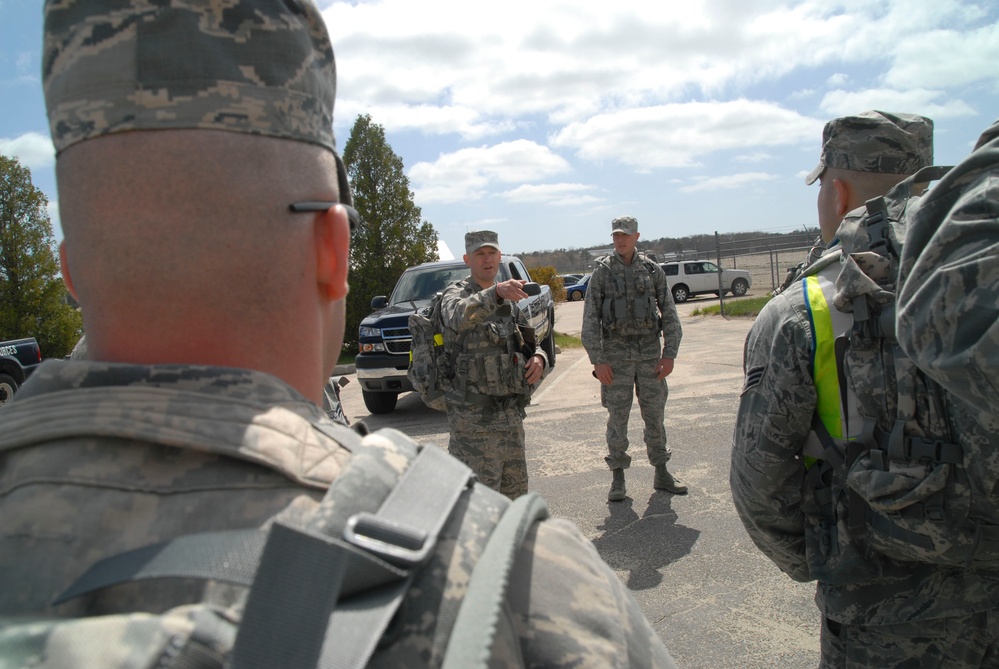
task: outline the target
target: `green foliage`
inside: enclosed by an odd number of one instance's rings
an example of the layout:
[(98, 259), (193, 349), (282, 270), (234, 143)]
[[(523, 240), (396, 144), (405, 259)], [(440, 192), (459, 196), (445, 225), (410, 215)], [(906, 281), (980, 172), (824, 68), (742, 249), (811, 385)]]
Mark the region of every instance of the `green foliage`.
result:
[(529, 269), (532, 280), (540, 284), (546, 284), (551, 288), (553, 299), (557, 302), (564, 302), (566, 299), (565, 287), (561, 278), (557, 273), (555, 267), (551, 266), (536, 266)]
[[(725, 299), (725, 315), (732, 317), (756, 317), (765, 304), (772, 298), (769, 294), (764, 296), (732, 299)], [(720, 305), (713, 304), (709, 306), (699, 307), (690, 312), (693, 315), (720, 315)]]
[(343, 156), (352, 190), (354, 205), (360, 214), (361, 224), (351, 239), (349, 281), (352, 288), (347, 298), (344, 350), (356, 350), (359, 322), (371, 312), (370, 303), (373, 296), (389, 294), (403, 271), (413, 265), (438, 260), (437, 245), (438, 235), (430, 223), (421, 219), (421, 209), (416, 205), (400, 158), (387, 143), (384, 128), (372, 122), (370, 115), (360, 115), (356, 120), (344, 148)]
[(68, 354), (82, 333), (82, 318), (79, 312), (67, 303), (68, 293), (60, 276), (52, 225), (46, 212), (47, 197), (31, 183), (30, 169), (20, 165), (19, 160), (0, 155), (0, 340), (35, 336), (45, 357), (62, 357)]
[(555, 342), (561, 349), (578, 348), (582, 348), (582, 342), (580, 337), (557, 332), (555, 332)]

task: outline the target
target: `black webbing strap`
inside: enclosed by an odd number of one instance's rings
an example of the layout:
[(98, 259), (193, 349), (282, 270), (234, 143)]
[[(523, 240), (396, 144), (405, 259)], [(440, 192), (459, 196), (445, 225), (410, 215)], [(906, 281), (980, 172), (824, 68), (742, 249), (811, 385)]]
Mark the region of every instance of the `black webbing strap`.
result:
[[(233, 653), (232, 669), (310, 669), (317, 667), (336, 669), (358, 669), (365, 666), (409, 588), (416, 571), (431, 554), (440, 531), (461, 494), (472, 479), (471, 470), (436, 447), (425, 446), (375, 514), (358, 513), (349, 520), (342, 539), (319, 537), (291, 527), (272, 532), (246, 606)], [(366, 578), (377, 584), (346, 600), (340, 597), (346, 573), (363, 556), (363, 560), (351, 578)]]
[(220, 581), (249, 586), (252, 582), (268, 535), (264, 530), (250, 529), (185, 535), (169, 541), (143, 547), (111, 556), (95, 563), (54, 601), (53, 605), (60, 604), (74, 598), (127, 582), (164, 578), (189, 578)]

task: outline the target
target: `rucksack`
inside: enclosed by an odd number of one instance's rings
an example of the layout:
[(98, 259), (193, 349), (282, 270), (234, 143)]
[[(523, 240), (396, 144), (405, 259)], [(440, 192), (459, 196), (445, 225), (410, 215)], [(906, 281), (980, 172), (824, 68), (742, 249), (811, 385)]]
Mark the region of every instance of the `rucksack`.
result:
[[(472, 485), (475, 477), (467, 467), (435, 446), (421, 446), (393, 429), (378, 430), (373, 438), (393, 442), (393, 458), (406, 457), (410, 463), (395, 483), (385, 481), (384, 448), (366, 446), (351, 429), (318, 424), (315, 428), (352, 447), (352, 465), (332, 484), (313, 516), (299, 527), (275, 521), (268, 530), (249, 529), (189, 535), (106, 558), (94, 565), (59, 597), (61, 602), (117, 585), (146, 579), (193, 578), (249, 586), (241, 621), (235, 620), (230, 609), (202, 602), (159, 613), (140, 612), (65, 619), (0, 618), (0, 667), (101, 667), (212, 669), (300, 669), (315, 667), (365, 667), (377, 647), (392, 644), (391, 621), (417, 575), (432, 555), (440, 532), (455, 511), (465, 512), (469, 495), (490, 494), (487, 504), (498, 505), (498, 516), (469, 580), (455, 620), (439, 619), (434, 635), (449, 632), (443, 668), (487, 667), (515, 553), (534, 523), (549, 516), (544, 501), (533, 492), (512, 502)], [(405, 666), (422, 665), (416, 653)]]
[(451, 387), (454, 374), (454, 351), (460, 349), (463, 335), (459, 333), (459, 342), (452, 346), (446, 346), (443, 334), (441, 310), (442, 293), (436, 293), (428, 306), (418, 310), (409, 316), (408, 323), (411, 335), (411, 347), (407, 376), (427, 406), (440, 411), (446, 411), (445, 395)]
[[(834, 442), (817, 419), (812, 425), (823, 446), (822, 464), (806, 474), (812, 504), (805, 510), (825, 536), (811, 538), (817, 563), (809, 563), (814, 576), (827, 583), (856, 582), (859, 574), (876, 575), (882, 558), (961, 567), (999, 566), (999, 469), (991, 464), (997, 456), (988, 433), (976, 433), (970, 412), (952, 400), (900, 350), (895, 335), (895, 300), (901, 252), (906, 237), (907, 211), (917, 205), (912, 186), (941, 178), (949, 168), (931, 167), (918, 172), (843, 221), (839, 235), (844, 248), (835, 254), (840, 264), (836, 281), (835, 308), (852, 319), (852, 328), (835, 346), (837, 372), (856, 399), (855, 408), (863, 423), (848, 430), (854, 436), (844, 447)], [(822, 259), (807, 275), (827, 268), (831, 259)], [(955, 432), (952, 421), (956, 416), (963, 431)]]

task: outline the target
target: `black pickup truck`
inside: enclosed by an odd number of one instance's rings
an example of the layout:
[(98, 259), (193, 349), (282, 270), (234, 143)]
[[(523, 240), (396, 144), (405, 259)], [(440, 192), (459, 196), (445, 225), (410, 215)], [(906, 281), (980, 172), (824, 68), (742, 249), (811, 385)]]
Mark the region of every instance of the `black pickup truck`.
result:
[[(408, 319), (416, 310), (427, 306), (435, 294), (451, 283), (465, 278), (471, 273), (461, 259), (423, 264), (407, 269), (399, 279), (390, 297), (376, 296), (371, 303), (373, 313), (363, 319), (359, 328), (359, 352), (355, 360), (356, 373), (366, 408), (373, 414), (389, 413), (394, 410), (400, 393), (414, 390), (407, 374), (411, 341)], [(521, 300), (518, 304), (535, 331), (537, 339), (553, 366), (555, 361), (554, 329), (554, 303), (549, 286), (542, 284), (540, 293)], [(498, 282), (514, 279), (530, 281), (529, 272), (518, 257), (504, 256), (497, 277)]]
[(42, 359), (39, 345), (34, 337), (0, 342), (0, 408), (12, 400), (14, 394), (40, 363)]

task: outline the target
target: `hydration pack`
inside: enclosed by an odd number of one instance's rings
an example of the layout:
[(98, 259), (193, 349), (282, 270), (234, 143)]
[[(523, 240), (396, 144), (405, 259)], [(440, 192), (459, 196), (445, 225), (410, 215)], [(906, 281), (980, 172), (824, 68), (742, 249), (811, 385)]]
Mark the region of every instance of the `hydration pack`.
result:
[(451, 387), (454, 369), (450, 347), (445, 346), (441, 315), (441, 307), (442, 293), (437, 293), (427, 307), (418, 310), (408, 318), (408, 324), (412, 338), (407, 376), (427, 406), (440, 411), (446, 411), (445, 395)]
[[(806, 476), (806, 511), (817, 536), (811, 537), (810, 568), (819, 579), (829, 583), (843, 583), (877, 575), (882, 558), (967, 568), (999, 566), (999, 466), (995, 437), (976, 420), (970, 407), (949, 395), (900, 350), (895, 335), (895, 303), (901, 251), (906, 238), (907, 210), (916, 200), (912, 186), (941, 178), (949, 168), (929, 167), (903, 181), (883, 197), (873, 199), (842, 222), (839, 235), (842, 245), (833, 307), (853, 322), (835, 343), (835, 366), (844, 399), (842, 416), (854, 415), (855, 424), (846, 426), (842, 439), (833, 438), (817, 416), (812, 429), (822, 449), (804, 455), (818, 459)], [(829, 264), (818, 262), (818, 272)]]

